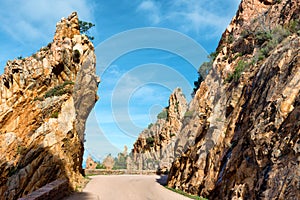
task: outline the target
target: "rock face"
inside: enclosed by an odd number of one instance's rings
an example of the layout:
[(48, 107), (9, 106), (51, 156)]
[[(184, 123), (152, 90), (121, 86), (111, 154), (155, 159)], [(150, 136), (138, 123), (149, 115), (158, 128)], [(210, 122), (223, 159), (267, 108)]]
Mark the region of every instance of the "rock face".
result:
[[(193, 101), (198, 104), (197, 119), (187, 122), (188, 126), (197, 125), (195, 143), (180, 155), (173, 163), (168, 180), (168, 186), (206, 197), (210, 199), (300, 199), (300, 98), (299, 94), (300, 84), (300, 27), (299, 23), (300, 15), (300, 1), (296, 0), (269, 1), (257, 0), (242, 0), (238, 12), (223, 35), (219, 45), (212, 69), (198, 90)], [(185, 131), (184, 127), (181, 131)]]
[(174, 158), (174, 148), (175, 142), (177, 138), (182, 125), (181, 120), (186, 112), (187, 108), (187, 103), (185, 98), (180, 88), (176, 88), (169, 98), (169, 106), (163, 109), (162, 111), (158, 116), (157, 122), (154, 124), (150, 124), (147, 129), (142, 132), (135, 143), (132, 152), (132, 162), (135, 163), (135, 169), (157, 169), (158, 167), (162, 169), (170, 169), (172, 162)]
[(85, 35), (80, 35), (77, 14), (73, 13), (67, 19), (63, 19), (57, 25), (54, 40), (35, 54), (24, 59), (8, 61), (4, 74), (0, 76), (0, 172), (0, 196), (5, 199), (16, 199), (33, 191), (58, 178), (67, 178), (72, 189), (82, 181), (82, 163), (85, 121), (98, 98), (96, 93), (98, 87), (99, 79), (95, 74), (95, 65), (96, 61), (93, 45)]
[(86, 160), (86, 168), (84, 169), (96, 169), (97, 163), (93, 160), (91, 156), (89, 155)]

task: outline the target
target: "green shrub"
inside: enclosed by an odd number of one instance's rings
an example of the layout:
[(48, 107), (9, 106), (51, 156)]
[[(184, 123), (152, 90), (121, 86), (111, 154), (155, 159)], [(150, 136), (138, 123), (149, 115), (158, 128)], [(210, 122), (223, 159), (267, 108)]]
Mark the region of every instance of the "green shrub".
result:
[(72, 85), (75, 83), (71, 81), (65, 81), (64, 83), (58, 86), (56, 86), (48, 91), (46, 93), (44, 96), (46, 98), (56, 96), (62, 96), (64, 94), (72, 92), (68, 89), (66, 89), (64, 88), (68, 85)]
[(267, 41), (270, 41), (272, 39), (272, 35), (271, 31), (264, 31), (260, 30), (255, 33), (255, 38), (258, 44), (260, 45)]
[(259, 53), (258, 57), (258, 61), (260, 61), (265, 59), (265, 55), (261, 53)]
[(191, 95), (193, 98), (196, 92), (199, 88), (201, 84), (201, 82), (205, 80), (206, 77), (209, 73), (212, 68), (213, 64), (213, 62), (217, 56), (218, 54), (218, 52), (213, 52), (208, 56), (206, 57), (210, 60), (207, 62), (203, 62), (199, 68), (197, 74), (198, 72), (198, 78), (195, 82), (194, 80), (194, 86), (193, 91)]
[[(46, 46), (41, 48), (40, 51), (48, 51), (50, 49), (48, 45)], [(51, 45), (50, 46), (51, 48)]]
[(22, 146), (18, 145), (17, 150), (16, 150), (18, 154), (24, 154), (27, 149), (25, 146)]
[(184, 115), (184, 117), (192, 117), (194, 113), (194, 111), (192, 110), (188, 111), (186, 111)]
[(170, 138), (171, 138), (177, 135), (174, 133), (170, 133)]
[[(244, 30), (241, 32), (241, 37), (244, 38), (245, 38), (252, 34), (252, 32), (248, 29)], [(255, 20), (254, 18), (253, 22), (255, 23), (256, 18)]]
[(154, 145), (154, 138), (152, 137), (148, 137), (147, 139), (146, 137), (146, 142), (148, 146), (153, 147)]
[(79, 29), (81, 34), (86, 34), (87, 37), (91, 40), (95, 39), (94, 38), (94, 37), (89, 35), (89, 29), (90, 29), (96, 25), (94, 24), (93, 23), (79, 20), (78, 23), (79, 21)]
[(191, 95), (193, 98), (199, 88), (201, 84), (204, 80), (204, 79), (200, 72), (198, 72), (198, 77), (197, 81), (194, 81), (194, 86), (193, 91)]
[(291, 35), (291, 31), (287, 28), (285, 28), (282, 26), (279, 26), (275, 27), (272, 31), (272, 37), (273, 41), (272, 42), (277, 44), (284, 40), (284, 39), (290, 35)]
[(236, 60), (237, 58), (242, 56), (242, 53), (237, 53), (233, 58), (233, 60)]
[(226, 80), (226, 81), (231, 82), (233, 79), (236, 83), (238, 81), (241, 75), (244, 70), (248, 65), (247, 63), (242, 60), (240, 61), (239, 61), (233, 73), (229, 75), (227, 79)]
[(234, 37), (231, 33), (228, 37), (227, 42), (230, 44), (234, 42)]
[(207, 57), (212, 61), (214, 61), (217, 56), (219, 53), (220, 52), (217, 51), (210, 53), (211, 54)]
[(162, 112), (157, 115), (157, 119), (167, 119), (168, 117), (168, 113), (166, 109), (165, 108)]
[(291, 20), (289, 23), (287, 28), (290, 32), (300, 34), (300, 24), (298, 19), (296, 20)]
[(58, 118), (59, 112), (58, 111), (54, 111), (51, 115), (51, 118)]
[(105, 169), (105, 166), (103, 164), (99, 163), (97, 163), (96, 168), (97, 169)]
[(65, 87), (67, 85), (74, 85), (75, 83), (73, 81), (67, 80), (63, 83), (63, 87)]
[(154, 159), (152, 158), (147, 158), (146, 161), (147, 163), (154, 162)]
[(274, 29), (267, 32), (263, 32), (266, 34), (262, 34), (262, 32), (259, 32), (261, 33), (257, 35), (258, 43), (264, 42), (263, 43), (263, 45), (260, 50), (258, 54), (258, 60), (262, 60), (266, 57), (270, 55), (268, 54), (281, 42), (288, 36), (290, 35), (290, 31), (288, 29), (281, 27), (283, 26), (279, 26), (275, 28)]
[(150, 129), (153, 125), (153, 123), (151, 123), (148, 125), (148, 129)]
[(43, 101), (45, 99), (42, 97), (36, 97), (35, 96), (34, 101)]

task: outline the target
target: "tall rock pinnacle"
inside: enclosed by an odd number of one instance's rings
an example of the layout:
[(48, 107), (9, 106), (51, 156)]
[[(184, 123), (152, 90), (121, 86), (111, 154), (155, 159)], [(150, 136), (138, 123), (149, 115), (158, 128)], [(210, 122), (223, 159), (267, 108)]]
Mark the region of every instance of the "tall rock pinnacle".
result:
[(17, 199), (58, 178), (65, 178), (69, 180), (70, 190), (82, 181), (82, 163), (85, 122), (90, 112), (98, 98), (97, 91), (100, 80), (96, 75), (96, 59), (93, 45), (86, 36), (80, 34), (77, 13), (73, 12), (67, 19), (63, 18), (58, 24), (53, 42), (42, 48), (30, 57), (7, 62), (4, 74), (0, 76), (0, 167), (1, 171), (0, 180), (0, 196), (6, 199)]

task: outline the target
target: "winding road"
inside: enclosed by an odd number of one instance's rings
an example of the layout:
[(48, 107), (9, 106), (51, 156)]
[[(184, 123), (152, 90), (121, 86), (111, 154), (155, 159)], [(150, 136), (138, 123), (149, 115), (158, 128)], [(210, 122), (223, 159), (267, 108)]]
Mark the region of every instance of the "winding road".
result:
[(165, 177), (161, 177), (156, 175), (112, 175), (108, 176), (104, 175), (100, 175), (96, 176), (92, 176), (90, 181), (85, 188), (83, 192), (74, 194), (66, 198), (65, 200), (191, 200), (188, 198), (164, 188), (160, 183), (162, 183), (165, 181)]

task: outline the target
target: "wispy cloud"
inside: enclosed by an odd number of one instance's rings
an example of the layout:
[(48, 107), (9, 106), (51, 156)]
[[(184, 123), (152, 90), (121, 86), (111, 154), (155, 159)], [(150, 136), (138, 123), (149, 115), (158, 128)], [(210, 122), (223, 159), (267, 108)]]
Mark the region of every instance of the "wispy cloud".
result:
[[(226, 4), (225, 3), (221, 4), (218, 0), (176, 0), (171, 3), (165, 2), (161, 2), (160, 6), (157, 6), (158, 3), (155, 1), (145, 0), (140, 4), (138, 6), (138, 11), (148, 15), (149, 22), (153, 25), (159, 24), (156, 22), (163, 23), (171, 24), (185, 32), (193, 32), (198, 34), (205, 31), (207, 33), (212, 36), (219, 35), (226, 27), (232, 18), (233, 17), (225, 14), (224, 10), (236, 8), (240, 0), (231, 1)], [(159, 20), (155, 20), (157, 16), (159, 17)], [(224, 7), (225, 4), (228, 7)]]
[(74, 11), (78, 11), (79, 15), (83, 18), (88, 19), (92, 19), (91, 9), (88, 5), (88, 1), (84, 0), (76, 1), (68, 0), (64, 1), (54, 0), (53, 1), (43, 0), (37, 1), (33, 0), (29, 0), (25, 1), (18, 0), (16, 1), (1, 1), (0, 4), (2, 10), (0, 14), (1, 25), (0, 29), (5, 33), (10, 36), (15, 40), (22, 44), (27, 44), (37, 43), (41, 41), (46, 41), (52, 38), (55, 30), (55, 25), (58, 20), (63, 17), (67, 17), (70, 13)]
[(148, 16), (149, 21), (154, 25), (160, 23), (161, 19), (160, 14), (160, 7), (159, 3), (156, 2), (151, 0), (146, 0), (139, 4), (137, 10), (139, 11), (146, 12)]

